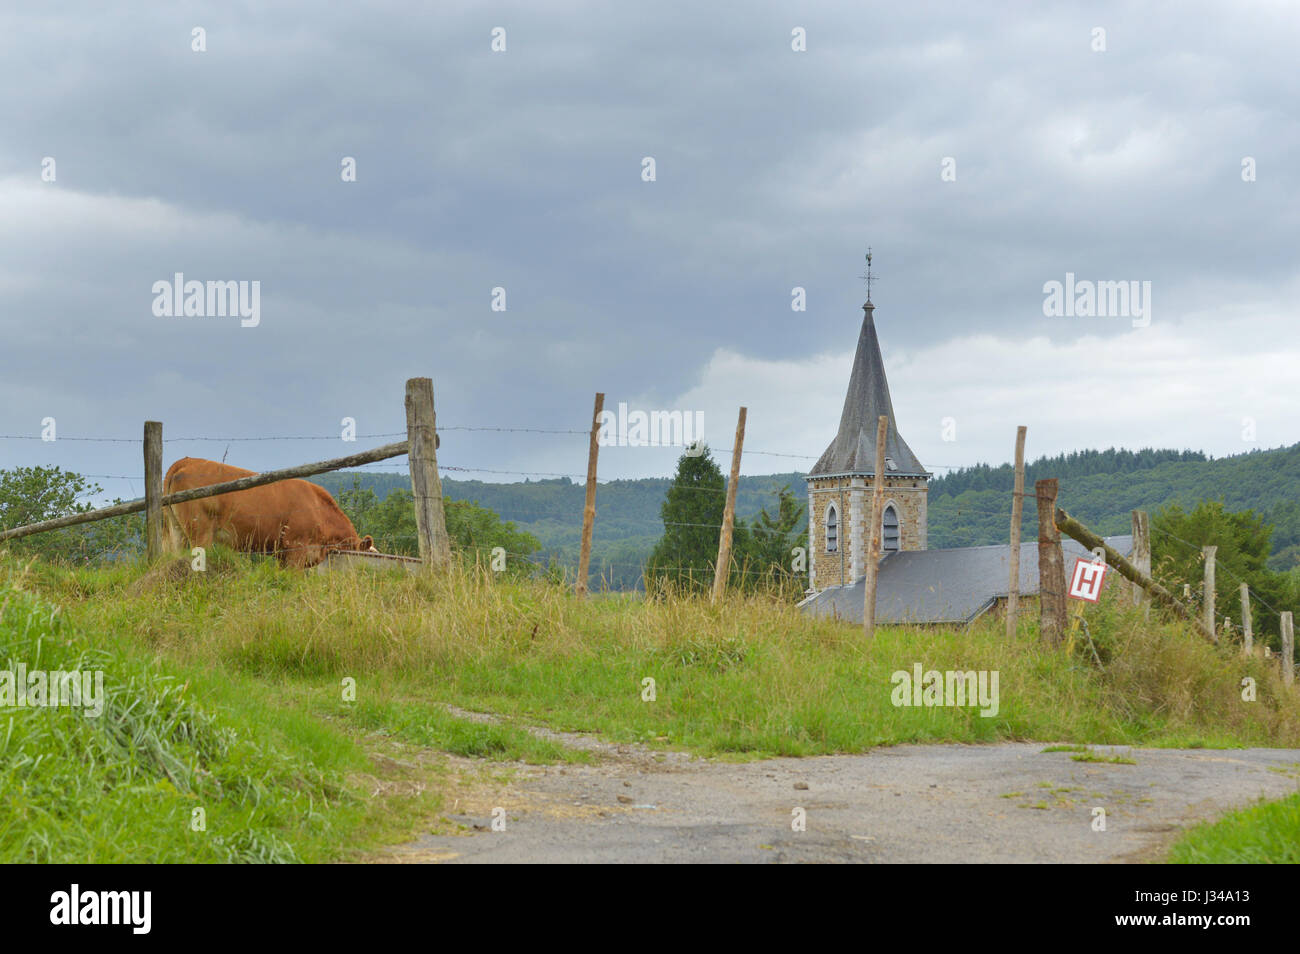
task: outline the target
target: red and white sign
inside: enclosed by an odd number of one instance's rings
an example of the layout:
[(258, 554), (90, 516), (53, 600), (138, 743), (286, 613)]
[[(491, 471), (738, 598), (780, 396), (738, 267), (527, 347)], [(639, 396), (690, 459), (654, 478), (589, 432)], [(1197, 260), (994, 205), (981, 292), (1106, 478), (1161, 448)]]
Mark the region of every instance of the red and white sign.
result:
[(1080, 558), (1075, 563), (1068, 591), (1069, 597), (1098, 603), (1107, 568), (1106, 563)]

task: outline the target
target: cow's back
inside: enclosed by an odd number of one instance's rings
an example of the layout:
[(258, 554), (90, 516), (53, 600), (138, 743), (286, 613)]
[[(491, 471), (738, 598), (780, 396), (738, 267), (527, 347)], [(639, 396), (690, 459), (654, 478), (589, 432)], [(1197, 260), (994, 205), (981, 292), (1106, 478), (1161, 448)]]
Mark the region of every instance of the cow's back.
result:
[[(283, 507), (275, 494), (269, 493), (275, 484), (247, 490), (189, 501), (172, 506), (173, 517), (182, 535), (191, 546), (209, 546), (215, 542), (243, 550), (274, 552), (278, 543)], [(256, 472), (218, 462), (194, 458), (181, 458), (169, 468), (164, 483), (164, 493), (169, 494), (253, 476)]]

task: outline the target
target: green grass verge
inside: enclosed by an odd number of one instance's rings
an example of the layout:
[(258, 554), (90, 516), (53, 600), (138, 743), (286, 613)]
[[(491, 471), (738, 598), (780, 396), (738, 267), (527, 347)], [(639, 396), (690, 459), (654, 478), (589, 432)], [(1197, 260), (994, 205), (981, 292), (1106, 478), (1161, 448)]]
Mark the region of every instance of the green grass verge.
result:
[[(881, 744), (1013, 740), (1184, 747), (1300, 745), (1300, 715), (1273, 668), (1191, 636), (1182, 626), (1146, 622), (1140, 613), (1106, 602), (1090, 611), (1090, 628), (1103, 664), (1099, 668), (1086, 644), (1063, 649), (1043, 648), (1030, 619), (1011, 641), (996, 621), (954, 629), (882, 627), (868, 646), (855, 626), (804, 617), (794, 607), (759, 597), (649, 601), (620, 596), (583, 600), (545, 583), (494, 581), (489, 574), (457, 571), (436, 579), (381, 574), (305, 575), (220, 552), (210, 555), (208, 572), (141, 588), (139, 568), (68, 572), (43, 568), (37, 584), (85, 629), (106, 633), (173, 662), (258, 679), (325, 686), (352, 677), (367, 729), (384, 727), (413, 739), (404, 711), (432, 721), (430, 704), (446, 703), (564, 730), (596, 732), (609, 739), (741, 757), (859, 752)], [(975, 707), (895, 706), (892, 676), (919, 663), (927, 670), (996, 671), (1000, 676), (998, 713), (984, 718)], [(1256, 680), (1258, 701), (1242, 701), (1240, 684), (1245, 675)], [(425, 737), (437, 745), (438, 727), (429, 721)], [(643, 690), (654, 679), (654, 700)]]
[[(131, 634), (107, 632), (90, 620), (69, 616), (0, 573), (0, 862), (123, 863), (328, 861), (349, 857), (410, 835), (414, 823), (435, 819), (444, 802), (436, 765), (415, 773), (376, 763), (373, 752), (388, 739), (432, 746), (455, 753), (539, 762), (583, 757), (517, 730), (458, 719), (438, 707), (407, 706), (400, 712), (379, 712), (374, 705), (347, 706), (326, 686), (266, 679), (231, 668), (206, 666), (143, 651)], [(78, 671), (102, 676), (102, 692), (92, 689), (88, 706), (15, 705), (19, 667), (29, 674)], [(376, 779), (387, 798), (373, 799)]]
[(1196, 826), (1176, 843), (1167, 858), (1171, 863), (1250, 864), (1269, 863), (1292, 864), (1300, 863), (1300, 792), (1281, 800), (1262, 804), (1230, 813), (1218, 821)]

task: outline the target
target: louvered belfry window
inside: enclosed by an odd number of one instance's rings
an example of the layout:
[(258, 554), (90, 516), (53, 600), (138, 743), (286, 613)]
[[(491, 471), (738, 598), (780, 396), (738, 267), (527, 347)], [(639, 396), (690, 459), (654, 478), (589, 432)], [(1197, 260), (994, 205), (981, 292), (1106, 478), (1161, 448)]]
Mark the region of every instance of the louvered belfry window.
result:
[(882, 526), (882, 550), (886, 552), (899, 550), (901, 546), (901, 536), (898, 515), (893, 505), (886, 507), (884, 512)]
[(838, 516), (836, 507), (832, 505), (827, 509), (826, 522), (826, 550), (830, 553), (838, 550)]

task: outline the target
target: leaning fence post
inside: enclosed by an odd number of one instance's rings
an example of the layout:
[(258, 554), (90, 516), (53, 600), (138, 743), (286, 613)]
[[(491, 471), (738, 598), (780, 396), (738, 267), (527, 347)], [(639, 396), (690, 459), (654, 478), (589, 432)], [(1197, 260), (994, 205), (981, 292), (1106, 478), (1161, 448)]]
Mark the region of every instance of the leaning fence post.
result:
[(1211, 635), (1215, 642), (1218, 642), (1218, 632), (1216, 624), (1215, 605), (1215, 567), (1217, 546), (1203, 546), (1202, 551), (1204, 563), (1203, 590), (1203, 613), (1204, 625)]
[(1293, 615), (1291, 611), (1283, 611), (1280, 615), (1281, 632), (1282, 666), (1282, 674), (1284, 683), (1289, 686), (1294, 684), (1295, 676)]
[(1039, 523), (1038, 546), (1040, 619), (1040, 633), (1042, 640), (1050, 644), (1056, 644), (1063, 640), (1067, 621), (1066, 590), (1063, 556), (1060, 541), (1060, 533), (1056, 524), (1056, 506), (1058, 491), (1058, 479), (1050, 478), (1037, 480), (1035, 486)]
[(729, 481), (726, 490), (723, 524), (720, 531), (719, 548), (711, 599), (714, 603), (724, 594), (730, 567), (734, 521), (735, 503), (744, 438), (747, 413), (747, 408), (742, 406), (739, 410)]
[(148, 561), (156, 560), (163, 552), (162, 485), (162, 457), (163, 453), (162, 422), (145, 421), (143, 436), (145, 507), (146, 554)]
[(595, 514), (595, 507), (599, 438), (604, 398), (604, 392), (596, 392), (590, 436), (588, 466), (578, 573), (575, 591), (578, 596), (586, 595), (588, 588), (588, 579)]
[(426, 377), (409, 379), (406, 383), (405, 405), (408, 431), (408, 459), (416, 517), (419, 553), (427, 568), (446, 568), (451, 562), (450, 545), (445, 523), (441, 485), (436, 462), (436, 421), (432, 380)]

